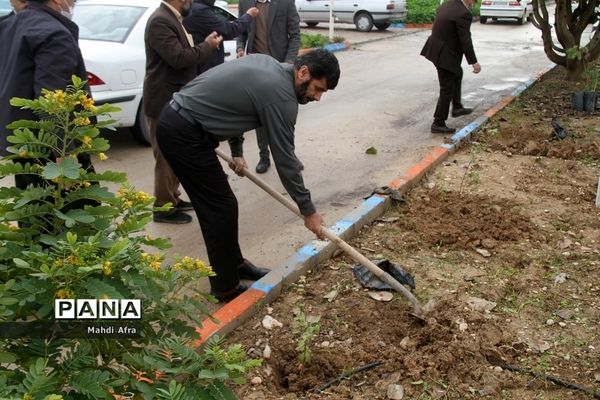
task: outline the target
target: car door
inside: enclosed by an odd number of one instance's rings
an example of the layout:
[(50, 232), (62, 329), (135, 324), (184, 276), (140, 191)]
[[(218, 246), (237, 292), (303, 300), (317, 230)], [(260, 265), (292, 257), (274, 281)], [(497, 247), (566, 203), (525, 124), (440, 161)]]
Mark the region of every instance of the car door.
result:
[(338, 22), (354, 23), (354, 14), (358, 11), (360, 2), (357, 0), (334, 0), (334, 13), (335, 21)]
[(301, 20), (303, 22), (325, 22), (329, 20), (329, 0), (296, 0), (295, 4)]

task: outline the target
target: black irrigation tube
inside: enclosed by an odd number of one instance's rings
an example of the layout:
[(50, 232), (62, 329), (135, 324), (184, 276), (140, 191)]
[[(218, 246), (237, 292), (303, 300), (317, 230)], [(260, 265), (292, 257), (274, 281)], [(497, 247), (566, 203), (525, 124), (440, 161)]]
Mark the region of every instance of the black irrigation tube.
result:
[(319, 388), (315, 388), (308, 391), (311, 392), (321, 393), (328, 388), (341, 381), (346, 378), (350, 377), (355, 374), (369, 369), (374, 368), (382, 364), (382, 361), (375, 361), (353, 369), (347, 372), (343, 372), (340, 376), (331, 380)]
[(577, 390), (587, 394), (591, 396), (596, 399), (600, 399), (600, 392), (595, 392), (592, 390), (580, 385), (566, 381), (558, 377), (550, 375), (539, 373), (529, 369), (500, 363), (495, 365), (501, 368), (514, 372), (526, 373), (535, 377), (543, 379), (565, 387)]

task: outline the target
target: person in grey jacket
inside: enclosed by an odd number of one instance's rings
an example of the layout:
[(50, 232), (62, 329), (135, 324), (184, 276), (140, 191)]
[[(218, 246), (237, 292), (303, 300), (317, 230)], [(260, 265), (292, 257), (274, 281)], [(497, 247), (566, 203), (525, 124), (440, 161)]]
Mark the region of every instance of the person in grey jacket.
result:
[[(259, 13), (250, 26), (249, 30), (238, 37), (237, 44), (237, 58), (245, 55), (254, 53), (270, 55), (280, 62), (293, 63), (298, 54), (300, 46), (300, 19), (296, 9), (294, 0), (240, 0), (238, 9), (240, 17), (252, 7), (258, 8)], [(260, 159), (255, 172), (262, 173), (267, 171), (270, 165), (270, 157), (267, 141), (268, 133), (259, 127), (256, 132)]]
[(320, 48), (296, 59), (294, 65), (279, 62), (266, 55), (250, 55), (215, 67), (200, 75), (173, 95), (173, 101), (160, 113), (156, 142), (189, 196), (199, 221), (210, 263), (217, 276), (210, 277), (211, 291), (219, 301), (227, 301), (244, 291), (246, 287), (240, 284), (240, 279), (258, 280), (269, 271), (256, 267), (243, 258), (238, 241), (238, 209), (237, 202), (214, 150), (221, 141), (228, 140), (234, 162), (230, 166), (237, 174), (241, 173), (246, 164), (243, 155), (243, 133), (259, 127), (265, 128), (277, 171), (286, 190), (298, 206), (308, 229), (319, 235), (324, 221), (312, 202), (310, 193), (304, 185), (299, 162), (294, 151), (294, 131), (299, 105), (320, 100), (323, 93), (337, 86), (340, 73), (338, 61), (334, 55)]

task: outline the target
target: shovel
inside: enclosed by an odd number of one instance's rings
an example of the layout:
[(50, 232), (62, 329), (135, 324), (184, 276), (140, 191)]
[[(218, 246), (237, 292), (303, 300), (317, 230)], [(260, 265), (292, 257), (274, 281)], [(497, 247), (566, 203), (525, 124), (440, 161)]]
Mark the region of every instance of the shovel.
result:
[[(402, 294), (413, 306), (413, 315), (419, 318), (423, 315), (423, 310), (421, 305), (413, 294), (389, 274), (380, 268), (339, 237), (333, 232), (325, 227), (321, 227), (321, 234), (335, 244), (356, 261), (364, 266), (381, 280), (387, 283), (395, 290)], [(302, 219), (303, 217), (296, 204), (276, 191), (265, 182), (247, 169), (245, 167), (241, 173)], [(217, 148), (215, 150), (218, 156), (229, 163), (233, 162), (232, 158)]]

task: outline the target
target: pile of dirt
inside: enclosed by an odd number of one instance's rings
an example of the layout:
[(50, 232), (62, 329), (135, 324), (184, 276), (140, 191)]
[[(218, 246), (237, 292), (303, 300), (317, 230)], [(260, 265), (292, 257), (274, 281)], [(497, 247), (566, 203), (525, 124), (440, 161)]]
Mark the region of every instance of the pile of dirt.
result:
[[(593, 204), (600, 173), (600, 119), (597, 114), (584, 114), (562, 109), (557, 99), (568, 98), (570, 89), (562, 84), (565, 72), (557, 68), (474, 136), (471, 143), (452, 156), (406, 196), (405, 202), (393, 205), (383, 217), (359, 233), (350, 243), (370, 258), (385, 258), (401, 265), (415, 277), (417, 287), (414, 293), (423, 304), (431, 300), (436, 304), (423, 320), (411, 316), (412, 306), (395, 291), (391, 300), (361, 287), (352, 273), (354, 262), (343, 254), (325, 263), (298, 283), (287, 286), (281, 296), (232, 334), (228, 340), (245, 345), (252, 357), (263, 359), (263, 365), (253, 372), (253, 381), (236, 389), (241, 400), (345, 399), (360, 400), (389, 399), (388, 392), (403, 391), (405, 399), (585, 399), (600, 388), (600, 209)], [(565, 140), (550, 140), (546, 120), (553, 114), (572, 132)], [(549, 382), (549, 375), (580, 386), (589, 392)], [(281, 322), (268, 330), (262, 322), (265, 318)]]

